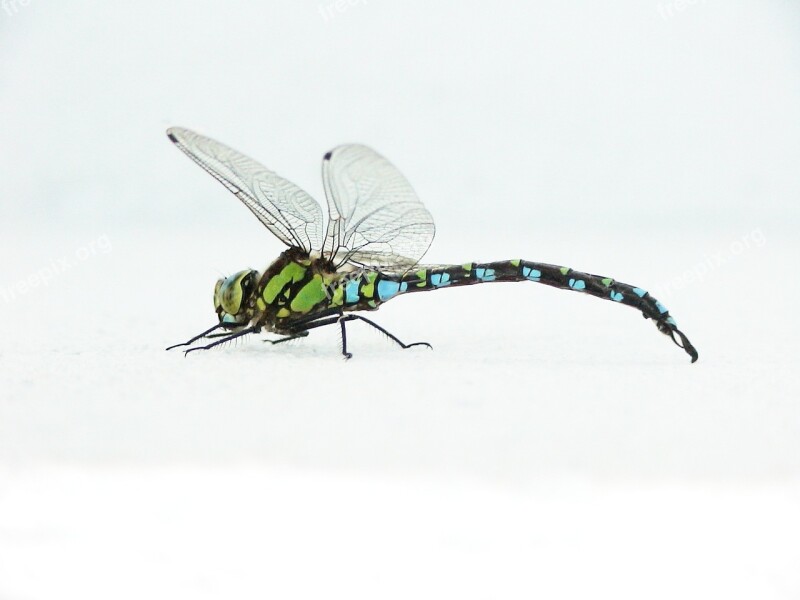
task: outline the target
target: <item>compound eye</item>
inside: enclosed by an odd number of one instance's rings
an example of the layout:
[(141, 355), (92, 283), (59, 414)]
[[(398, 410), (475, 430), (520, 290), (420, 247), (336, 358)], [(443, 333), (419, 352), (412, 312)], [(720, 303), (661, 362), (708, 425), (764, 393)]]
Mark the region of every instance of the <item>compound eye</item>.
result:
[(227, 313), (232, 314), (238, 313), (242, 299), (242, 290), (240, 285), (236, 285), (233, 281), (226, 280), (222, 287), (220, 297), (222, 309)]

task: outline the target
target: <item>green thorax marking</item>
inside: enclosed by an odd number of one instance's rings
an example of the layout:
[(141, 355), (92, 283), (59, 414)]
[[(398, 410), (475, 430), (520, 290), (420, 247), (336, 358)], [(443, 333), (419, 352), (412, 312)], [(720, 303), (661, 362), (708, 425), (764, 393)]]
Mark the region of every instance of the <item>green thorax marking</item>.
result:
[(328, 283), (339, 278), (340, 274), (330, 272), (328, 263), (320, 260), (312, 260), (305, 254), (296, 249), (290, 249), (283, 253), (267, 270), (262, 278), (256, 304), (263, 314), (262, 322), (269, 322), (273, 319), (284, 319), (296, 315), (304, 315), (327, 306), (329, 290)]
[(303, 286), (294, 296), (291, 300), (290, 305), (290, 309), (295, 312), (304, 314), (310, 312), (317, 305), (328, 297), (326, 288), (323, 284), (323, 277), (319, 274), (314, 274), (310, 281)]
[(264, 300), (267, 304), (272, 304), (280, 292), (290, 283), (298, 283), (304, 279), (308, 267), (293, 261), (286, 264), (280, 272), (269, 279), (263, 291), (262, 296)]

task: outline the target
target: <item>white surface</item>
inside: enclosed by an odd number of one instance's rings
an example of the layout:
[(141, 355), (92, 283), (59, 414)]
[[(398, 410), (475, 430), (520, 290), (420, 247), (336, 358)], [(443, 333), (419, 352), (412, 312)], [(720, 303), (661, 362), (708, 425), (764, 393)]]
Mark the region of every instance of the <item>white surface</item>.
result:
[(551, 598), (609, 597), (688, 598), (796, 598), (798, 550), (785, 542), (800, 535), (798, 493), (769, 487), (748, 491), (703, 486), (690, 488), (618, 486), (610, 488), (565, 483), (521, 491), (471, 484), (445, 485), (415, 480), (355, 477), (269, 468), (238, 467), (234, 469), (170, 470), (55, 470), (10, 476), (2, 498), (0, 564), (4, 598), (56, 597), (175, 598), (269, 597), (294, 598), (330, 597), (403, 599), (408, 597), (525, 598), (539, 593)]
[[(312, 1), (257, 8), (245, 3), (67, 4), (33, 0), (9, 16), (0, 5), (0, 230), (2, 333), (0, 337), (0, 599), (232, 597), (555, 598), (793, 598), (800, 595), (800, 430), (795, 269), (800, 147), (797, 8), (780, 2), (742, 3), (556, 3), (355, 2), (328, 19)], [(434, 262), (523, 258), (563, 264), (648, 288), (666, 304), (701, 353), (697, 365), (632, 309), (532, 284), (490, 285), (396, 298), (374, 317), (403, 340), (430, 340), (435, 350), (400, 351), (366, 327), (350, 326), (352, 361), (340, 360), (336, 331), (318, 331), (296, 344), (273, 347), (257, 340), (187, 358), (162, 349), (213, 324), (211, 294), (216, 277), (248, 266), (262, 268), (282, 249), (243, 207), (171, 146), (162, 132), (173, 123), (197, 129), (256, 157), (321, 198), (317, 159), (331, 146), (348, 140), (369, 143), (401, 166), (437, 220), (437, 238), (426, 260)]]
[[(528, 283), (484, 286), (397, 298), (375, 314), (380, 323), (407, 340), (429, 339), (436, 349), (402, 351), (364, 327), (350, 327), (352, 361), (341, 360), (335, 331), (320, 331), (293, 345), (271, 347), (256, 340), (188, 358), (162, 350), (210, 323), (216, 246), (186, 236), (171, 245), (192, 249), (191, 254), (109, 233), (114, 249), (26, 296), (2, 346), (4, 400), (0, 404), (0, 481), (0, 594), (4, 599), (101, 596), (112, 586), (117, 597), (228, 597), (235, 595), (386, 597), (526, 597), (539, 592), (555, 597), (674, 597), (791, 598), (800, 590), (798, 540), (800, 438), (793, 347), (798, 325), (787, 319), (797, 286), (771, 297), (730, 292), (753, 271), (772, 281), (781, 279), (780, 255), (797, 251), (773, 233), (765, 244), (675, 293), (668, 304), (702, 354), (695, 365), (650, 323), (628, 308)], [(571, 249), (559, 239), (546, 240), (547, 253), (586, 254), (589, 264), (616, 263), (623, 274), (645, 255), (658, 264), (629, 281), (668, 278), (672, 265), (690, 265), (702, 243), (684, 239), (668, 260), (645, 241), (627, 242), (641, 251), (635, 256), (605, 247), (586, 233)], [(258, 251), (250, 240), (230, 254)]]

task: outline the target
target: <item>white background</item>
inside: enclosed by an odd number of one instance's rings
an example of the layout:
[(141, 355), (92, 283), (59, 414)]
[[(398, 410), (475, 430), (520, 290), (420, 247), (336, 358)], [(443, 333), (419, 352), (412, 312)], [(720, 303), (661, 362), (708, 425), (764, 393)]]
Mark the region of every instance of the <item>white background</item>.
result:
[[(800, 418), (797, 374), (797, 202), (800, 197), (800, 10), (793, 1), (441, 2), (136, 2), (0, 1), (0, 425), (0, 599), (60, 598), (322, 598), (587, 598), (797, 598), (800, 594)], [(364, 327), (350, 326), (353, 361), (341, 361), (336, 331), (316, 331), (306, 340), (276, 348), (254, 339), (187, 359), (162, 349), (214, 324), (211, 295), (215, 279), (244, 267), (264, 268), (283, 248), (235, 199), (176, 150), (163, 133), (172, 124), (196, 129), (253, 156), (320, 198), (319, 159), (331, 146), (352, 140), (373, 146), (402, 168), (436, 219), (437, 236), (427, 262), (522, 258), (562, 264), (648, 288), (667, 305), (701, 354), (696, 364), (631, 309), (531, 284), (481, 286), (401, 298), (386, 305), (374, 318), (405, 341), (428, 340), (436, 350), (400, 350)]]

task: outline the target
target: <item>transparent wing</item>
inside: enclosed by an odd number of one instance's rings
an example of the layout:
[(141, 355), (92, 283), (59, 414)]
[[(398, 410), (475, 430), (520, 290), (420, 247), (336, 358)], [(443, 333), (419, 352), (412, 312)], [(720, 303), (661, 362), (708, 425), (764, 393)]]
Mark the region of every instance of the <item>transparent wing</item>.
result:
[(410, 268), (422, 258), (433, 240), (435, 229), (432, 217), (422, 204), (406, 179), (388, 160), (366, 146), (352, 144), (339, 146), (324, 156), (323, 163), (323, 181), (328, 202), (329, 218), (322, 254), (337, 266), (345, 262), (368, 266), (387, 268), (395, 271)]
[(242, 201), (268, 229), (287, 245), (301, 248), (308, 252), (319, 249), (321, 244), (322, 214), (320, 206), (311, 196), (294, 184), (284, 179), (250, 158), (216, 141), (185, 129), (174, 127), (167, 130), (167, 134), (171, 141), (195, 162), (219, 181)]

